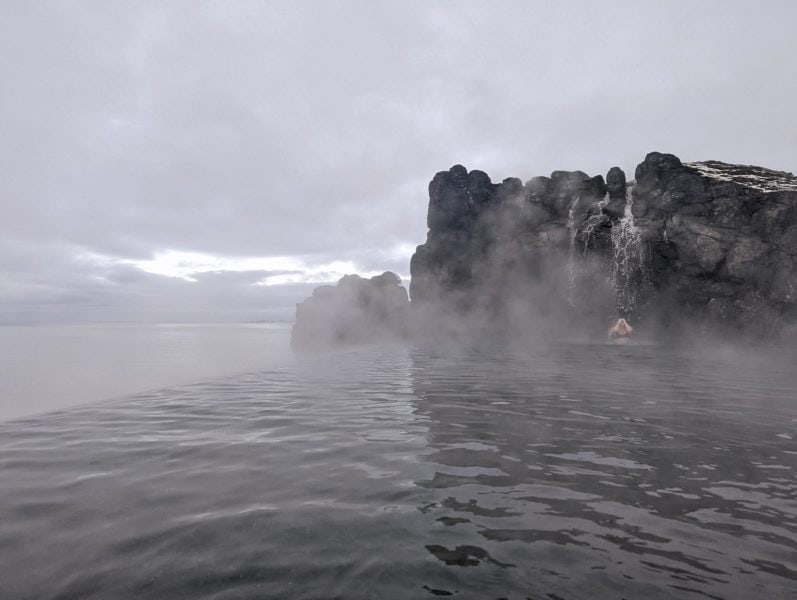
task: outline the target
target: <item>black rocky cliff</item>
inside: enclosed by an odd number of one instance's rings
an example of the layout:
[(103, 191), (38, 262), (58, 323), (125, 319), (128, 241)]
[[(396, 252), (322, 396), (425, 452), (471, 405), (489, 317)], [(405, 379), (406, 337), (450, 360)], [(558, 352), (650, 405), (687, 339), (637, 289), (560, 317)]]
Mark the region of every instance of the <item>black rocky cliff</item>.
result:
[(458, 166), (436, 174), (429, 187), (428, 234), (426, 243), (418, 247), (411, 261), (411, 298), (416, 311), (441, 318), (456, 314), (495, 330), (514, 330), (521, 324), (535, 324), (537, 330), (561, 330), (563, 323), (579, 329), (603, 328), (613, 316), (623, 316), (653, 328), (675, 331), (687, 326), (772, 338), (797, 319), (797, 178), (787, 173), (717, 162), (683, 163), (673, 155), (652, 153), (637, 167), (634, 182), (628, 182), (622, 170), (614, 166), (605, 176), (592, 177), (580, 171), (556, 171), (549, 177), (535, 177), (525, 183), (512, 178), (495, 185), (485, 173)]
[(653, 152), (637, 167), (632, 182), (615, 166), (605, 176), (590, 176), (580, 171), (555, 171), (548, 177), (535, 177), (524, 183), (515, 177), (494, 184), (486, 173), (458, 165), (436, 174), (429, 185), (428, 234), (411, 259), (410, 305), (406, 292), (392, 272), (370, 280), (347, 276), (336, 287), (324, 286), (298, 307), (293, 341), (297, 348), (414, 335), (563, 335), (604, 334), (611, 320), (623, 316), (639, 331), (661, 334), (716, 332), (768, 339), (797, 335), (797, 178), (788, 173), (711, 161), (684, 164), (674, 155)]

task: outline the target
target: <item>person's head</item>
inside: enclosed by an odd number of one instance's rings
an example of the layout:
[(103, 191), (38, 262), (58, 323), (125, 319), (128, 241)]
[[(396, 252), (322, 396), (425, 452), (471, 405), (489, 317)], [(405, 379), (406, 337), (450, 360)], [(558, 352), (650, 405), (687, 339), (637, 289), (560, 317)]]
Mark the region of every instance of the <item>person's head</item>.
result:
[(629, 334), (632, 330), (631, 326), (628, 323), (623, 317), (619, 317), (612, 328), (612, 331), (620, 335), (625, 335)]

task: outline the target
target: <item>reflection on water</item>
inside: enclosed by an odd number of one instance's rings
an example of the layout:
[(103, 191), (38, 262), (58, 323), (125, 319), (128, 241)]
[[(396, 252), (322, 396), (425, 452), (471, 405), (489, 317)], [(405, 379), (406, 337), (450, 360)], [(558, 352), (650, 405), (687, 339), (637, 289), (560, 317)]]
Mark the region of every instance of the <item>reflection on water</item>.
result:
[(0, 425), (0, 598), (417, 598), (443, 596), (462, 598), (786, 598), (797, 586), (797, 462), (795, 380), (789, 357), (709, 356), (652, 346), (562, 345), (537, 352), (380, 348), (305, 359), (290, 367), (152, 393)]

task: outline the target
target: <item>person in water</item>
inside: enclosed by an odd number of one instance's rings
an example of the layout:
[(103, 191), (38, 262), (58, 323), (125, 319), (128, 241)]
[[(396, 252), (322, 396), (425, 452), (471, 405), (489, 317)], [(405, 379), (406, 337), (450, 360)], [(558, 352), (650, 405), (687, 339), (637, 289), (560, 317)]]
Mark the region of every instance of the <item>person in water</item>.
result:
[(616, 343), (624, 343), (630, 340), (631, 333), (633, 332), (633, 329), (624, 318), (618, 318), (614, 325), (609, 329), (608, 334), (609, 340)]

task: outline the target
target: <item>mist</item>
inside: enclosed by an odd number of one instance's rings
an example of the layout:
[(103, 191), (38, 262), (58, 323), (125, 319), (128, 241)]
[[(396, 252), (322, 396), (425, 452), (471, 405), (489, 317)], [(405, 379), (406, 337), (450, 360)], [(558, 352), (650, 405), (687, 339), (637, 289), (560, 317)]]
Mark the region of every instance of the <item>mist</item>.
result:
[(396, 290), (400, 317), (378, 292), (380, 286), (362, 287), (353, 295), (345, 277), (337, 286), (320, 288), (298, 308), (294, 336), (303, 346), (344, 344), (402, 337), (413, 340), (439, 338), (536, 343), (607, 340), (619, 343), (631, 340), (664, 343), (717, 339), (744, 344), (794, 344), (797, 321), (797, 264), (792, 253), (797, 216), (797, 177), (789, 173), (716, 161), (685, 163), (675, 156), (651, 151), (635, 169), (635, 179), (629, 181), (620, 167), (610, 167), (606, 176), (558, 170), (547, 176), (534, 176), (525, 183), (513, 177), (494, 184), (487, 173), (457, 165), (436, 174), (430, 182), (426, 242), (418, 246), (411, 260), (410, 302)]

